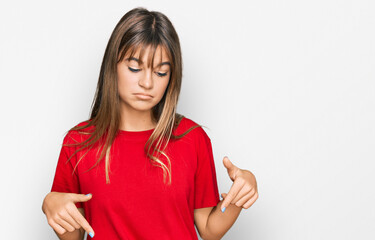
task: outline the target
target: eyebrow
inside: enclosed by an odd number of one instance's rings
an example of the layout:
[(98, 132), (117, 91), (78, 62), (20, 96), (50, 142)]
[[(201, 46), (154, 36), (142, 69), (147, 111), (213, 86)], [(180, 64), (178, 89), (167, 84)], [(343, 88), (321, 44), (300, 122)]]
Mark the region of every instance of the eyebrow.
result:
[[(139, 64), (143, 64), (143, 61), (139, 59), (134, 57), (129, 57), (131, 58), (127, 58), (124, 60), (129, 61), (133, 60), (135, 61), (139, 63)], [(157, 67), (160, 66), (167, 65), (171, 66), (170, 62), (163, 62), (159, 64), (158, 63)]]

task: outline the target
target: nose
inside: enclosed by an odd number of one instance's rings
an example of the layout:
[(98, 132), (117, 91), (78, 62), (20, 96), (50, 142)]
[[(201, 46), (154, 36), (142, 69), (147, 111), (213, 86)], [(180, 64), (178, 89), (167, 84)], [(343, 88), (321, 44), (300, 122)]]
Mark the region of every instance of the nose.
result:
[(141, 77), (138, 83), (139, 83), (139, 87), (140, 86), (147, 89), (151, 89), (153, 86), (152, 72), (149, 68), (148, 70), (145, 70), (144, 73)]

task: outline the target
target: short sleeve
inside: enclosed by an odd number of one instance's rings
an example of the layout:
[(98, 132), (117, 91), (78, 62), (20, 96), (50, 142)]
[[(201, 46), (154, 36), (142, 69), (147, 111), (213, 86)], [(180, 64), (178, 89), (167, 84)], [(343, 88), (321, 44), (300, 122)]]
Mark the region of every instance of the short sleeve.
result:
[(197, 143), (196, 147), (197, 151), (197, 168), (195, 176), (195, 192), (194, 209), (201, 208), (209, 207), (213, 207), (217, 205), (220, 200), (219, 195), (216, 174), (211, 141), (205, 131), (199, 126), (197, 133)]
[[(65, 137), (63, 141), (63, 145), (60, 151), (54, 178), (52, 186), (51, 191), (57, 192), (76, 193), (80, 194), (81, 192), (78, 178), (77, 169), (73, 172), (74, 167), (74, 163), (75, 155), (68, 161), (69, 157), (74, 153), (76, 147), (64, 146), (64, 144), (71, 144), (70, 137), (70, 131)], [(82, 203), (78, 202), (76, 204), (76, 208), (83, 208)]]

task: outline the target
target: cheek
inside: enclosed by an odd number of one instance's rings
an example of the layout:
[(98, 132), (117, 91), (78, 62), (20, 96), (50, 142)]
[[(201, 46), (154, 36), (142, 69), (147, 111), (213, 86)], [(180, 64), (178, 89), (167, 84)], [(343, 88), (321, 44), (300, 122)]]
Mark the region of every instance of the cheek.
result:
[(165, 93), (166, 89), (167, 91), (168, 82), (169, 82), (167, 78), (166, 80), (162, 80), (164, 81), (159, 83), (161, 84), (158, 86), (158, 94), (160, 99), (162, 98)]
[(137, 82), (137, 80), (134, 75), (127, 73), (129, 72), (123, 71), (118, 71), (117, 75), (118, 79), (118, 87), (120, 92), (123, 91), (127, 90), (131, 90), (133, 84), (134, 86), (134, 82)]

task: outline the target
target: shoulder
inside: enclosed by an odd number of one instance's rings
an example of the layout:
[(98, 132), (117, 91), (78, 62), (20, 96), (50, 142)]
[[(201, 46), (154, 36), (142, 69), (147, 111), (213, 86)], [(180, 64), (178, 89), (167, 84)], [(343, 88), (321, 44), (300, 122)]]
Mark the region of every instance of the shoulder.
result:
[(64, 144), (69, 143), (67, 144), (82, 142), (82, 141), (85, 137), (90, 136), (90, 131), (91, 133), (94, 129), (94, 126), (89, 126), (89, 122), (92, 120), (85, 120), (87, 121), (82, 121), (77, 124), (67, 131), (64, 138)]
[(203, 127), (207, 127), (203, 125), (202, 125), (191, 119), (187, 117), (183, 116), (176, 130), (175, 134), (179, 135), (182, 134), (186, 133), (187, 136), (192, 136), (194, 139), (199, 141), (203, 139), (204, 140), (210, 140), (210, 139)]
[[(188, 132), (182, 138), (184, 143), (188, 144), (194, 147), (194, 150), (198, 158), (198, 159), (202, 159), (207, 158), (207, 157), (212, 151), (212, 146), (211, 139), (203, 128), (203, 127), (207, 128), (207, 127), (192, 120), (192, 119), (184, 117), (181, 121), (179, 127), (179, 134), (183, 134), (184, 132)], [(190, 127), (191, 128), (193, 129), (189, 131)]]

